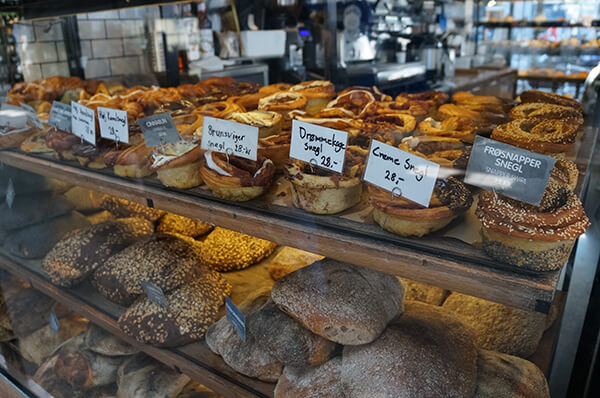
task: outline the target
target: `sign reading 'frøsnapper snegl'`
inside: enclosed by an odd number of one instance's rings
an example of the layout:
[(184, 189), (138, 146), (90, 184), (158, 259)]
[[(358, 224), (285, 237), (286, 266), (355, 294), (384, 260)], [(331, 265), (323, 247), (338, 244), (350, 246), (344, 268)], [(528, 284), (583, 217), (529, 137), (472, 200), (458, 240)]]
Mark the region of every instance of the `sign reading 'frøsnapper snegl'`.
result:
[(137, 120), (145, 139), (145, 145), (148, 147), (164, 145), (165, 144), (180, 141), (181, 138), (173, 120), (170, 114), (166, 113), (159, 113), (161, 114), (156, 114)]
[(534, 205), (539, 205), (556, 160), (554, 158), (536, 153), (483, 137), (477, 137), (473, 146), (464, 181), (468, 184), (491, 190), (508, 197)]

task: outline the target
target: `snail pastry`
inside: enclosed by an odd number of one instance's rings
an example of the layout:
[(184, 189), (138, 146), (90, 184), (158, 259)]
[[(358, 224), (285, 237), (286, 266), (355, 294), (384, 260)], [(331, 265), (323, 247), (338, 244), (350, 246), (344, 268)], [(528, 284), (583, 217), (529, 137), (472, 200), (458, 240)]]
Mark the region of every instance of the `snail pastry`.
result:
[(314, 115), (326, 106), (336, 95), (334, 86), (331, 82), (322, 80), (314, 80), (301, 83), (290, 87), (289, 92), (298, 93), (304, 95), (307, 100), (306, 111), (310, 114)]
[(382, 114), (368, 117), (364, 120), (368, 123), (384, 123), (386, 130), (390, 132), (394, 135), (396, 144), (398, 143), (405, 137), (414, 131), (417, 123), (414, 116), (408, 114), (397, 112), (399, 113), (394, 113)]
[(445, 179), (438, 179), (435, 184), (429, 206), (426, 208), (403, 197), (393, 196), (390, 192), (369, 184), (369, 201), (373, 208), (373, 218), (384, 230), (403, 236), (416, 236), (420, 237), (441, 229), (446, 226), (454, 219), (468, 210), (472, 204), (472, 195), (466, 185), (452, 176)]
[[(310, 115), (304, 111), (293, 111), (289, 113), (291, 119), (313, 124), (324, 127), (340, 130), (347, 131), (360, 125), (360, 120), (354, 119), (348, 115), (344, 115), (347, 117), (314, 117)], [(346, 112), (346, 110), (338, 109), (341, 112)]]
[(363, 117), (368, 107), (375, 102), (375, 97), (369, 90), (351, 90), (337, 96), (337, 98), (328, 103), (326, 107), (313, 116), (317, 118), (350, 118), (354, 119)]
[(557, 159), (553, 168), (551, 172), (550, 178), (563, 187), (571, 191), (575, 191), (577, 184), (579, 175), (579, 171), (576, 164), (569, 160), (565, 159)]
[(395, 114), (399, 113), (411, 115), (419, 122), (423, 120), (429, 113), (430, 105), (426, 102), (422, 101), (408, 100), (401, 97), (398, 101), (393, 101), (377, 102), (371, 105), (367, 111), (368, 114), (376, 116), (379, 115)]
[(301, 94), (293, 92), (280, 92), (263, 98), (259, 100), (258, 110), (267, 111), (273, 111), (279, 113), (282, 117), (282, 129), (291, 129), (291, 118), (289, 114), (291, 111), (298, 110), (305, 110), (307, 105), (307, 98)]
[(528, 90), (521, 93), (520, 97), (521, 103), (543, 103), (559, 105), (572, 108), (580, 112), (583, 112), (583, 108), (582, 104), (575, 100), (567, 97), (552, 93), (535, 90)]
[(291, 84), (285, 83), (276, 83), (270, 85), (264, 86), (259, 89), (258, 92), (262, 97), (260, 98), (267, 96), (280, 92), (284, 91), (288, 91), (292, 86)]
[(288, 131), (282, 134), (274, 135), (263, 139), (259, 139), (258, 144), (258, 155), (271, 160), (274, 164), (277, 170), (283, 170), (285, 164), (289, 158), (289, 154), (291, 141), (291, 133)]
[(382, 92), (375, 86), (368, 87), (364, 86), (354, 86), (347, 88), (342, 91), (338, 93), (338, 97), (343, 95), (351, 91), (355, 91), (357, 90), (370, 92), (372, 94), (376, 101), (391, 101), (392, 97)]
[[(114, 164), (114, 173), (119, 176), (135, 178), (139, 178), (148, 176), (154, 173), (148, 167), (148, 161), (152, 153), (153, 147), (146, 147), (145, 142), (143, 141), (119, 152)], [(105, 155), (105, 157), (105, 163), (107, 160)]]
[(290, 183), (293, 205), (306, 211), (316, 214), (335, 214), (347, 209), (360, 202), (362, 190), (361, 176), (364, 158), (362, 152), (355, 151), (353, 147), (347, 147), (346, 156), (342, 175), (320, 168), (298, 160), (291, 160), (283, 171)]
[(557, 184), (549, 183), (540, 206), (533, 206), (486, 191), (480, 195), (476, 213), (482, 223), (483, 248), (490, 257), (508, 264), (521, 268), (538, 271), (550, 271), (560, 269), (567, 261), (576, 239), (588, 229), (590, 223), (576, 194)]
[(158, 178), (165, 186), (186, 189), (201, 185), (203, 181), (200, 171), (202, 160), (203, 149), (201, 149), (200, 138), (192, 136), (188, 136), (177, 142), (165, 144), (164, 146), (156, 147), (152, 153), (150, 160), (149, 171), (156, 171)]
[(263, 138), (278, 134), (281, 130), (282, 122), (282, 117), (279, 113), (271, 111), (252, 111), (248, 112), (234, 112), (227, 116), (226, 119), (245, 124), (259, 128), (259, 138)]
[(201, 167), (200, 171), (205, 183), (212, 191), (215, 196), (223, 199), (241, 202), (253, 199), (264, 193), (271, 183), (275, 170), (275, 166), (271, 160), (261, 156), (255, 161), (250, 160), (239, 157), (213, 152), (204, 152), (205, 162)]
[(522, 119), (498, 126), (494, 129), (491, 136), (492, 139), (539, 153), (552, 155), (570, 151), (574, 146), (578, 126), (569, 120)]
[(474, 129), (467, 120), (456, 117), (449, 118), (440, 122), (428, 117), (419, 123), (415, 133), (415, 135), (437, 136), (442, 137), (457, 138), (465, 142), (473, 143), (475, 135)]
[(473, 123), (480, 125), (499, 124), (509, 122), (508, 117), (504, 114), (500, 114), (483, 111), (476, 111), (454, 104), (444, 104), (438, 108), (436, 120), (444, 120), (453, 117), (459, 117), (470, 120)]
[(245, 109), (238, 105), (232, 102), (222, 101), (212, 102), (204, 105), (199, 108), (197, 112), (202, 115), (211, 117), (224, 119), (231, 114), (235, 112), (245, 112)]

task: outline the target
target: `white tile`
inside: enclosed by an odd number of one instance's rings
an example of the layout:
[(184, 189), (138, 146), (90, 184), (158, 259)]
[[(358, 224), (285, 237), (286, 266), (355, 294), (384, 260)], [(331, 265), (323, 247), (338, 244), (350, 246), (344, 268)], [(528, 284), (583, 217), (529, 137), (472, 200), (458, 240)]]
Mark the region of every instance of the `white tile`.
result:
[(123, 21), (121, 26), (122, 32), (123, 37), (127, 37), (140, 36), (144, 34), (144, 20), (131, 20), (129, 21)]
[(112, 11), (105, 11), (90, 13), (88, 13), (88, 19), (117, 19), (119, 18), (119, 14), (118, 10), (114, 10)]
[(147, 45), (146, 43), (146, 39), (138, 37), (139, 38), (123, 38), (123, 44), (124, 54), (129, 55), (138, 55), (142, 54)]
[(101, 39), (106, 37), (105, 26), (104, 21), (100, 20), (94, 21), (79, 20), (78, 22), (79, 38), (83, 40), (90, 39)]
[(42, 21), (34, 21), (33, 24), (37, 41), (56, 41), (63, 40), (62, 27), (62, 23), (60, 19), (49, 19)]
[(110, 76), (110, 70), (109, 61), (106, 59), (101, 59), (97, 60), (88, 60), (84, 68), (84, 74), (86, 79), (101, 77)]
[(106, 40), (92, 40), (92, 50), (93, 58), (102, 58), (119, 56), (123, 55), (122, 43), (120, 39), (108, 39)]
[(67, 62), (59, 62), (57, 63), (49, 63), (41, 65), (43, 78), (54, 76), (62, 76), (66, 77), (70, 76), (68, 67)]
[(81, 56), (83, 56), (87, 58), (92, 58), (92, 54), (91, 43), (89, 40), (81, 40), (80, 42)]
[(58, 58), (55, 43), (53, 42), (49, 42), (45, 43), (24, 43), (19, 46), (19, 54), (21, 61), (26, 64), (29, 63), (54, 62), (58, 60)]
[(58, 60), (61, 61), (66, 61), (67, 59), (67, 54), (64, 42), (62, 41), (58, 41), (60, 42), (56, 42), (57, 52)]
[(143, 18), (146, 16), (147, 12), (147, 8), (145, 7), (134, 7), (136, 8), (131, 8), (123, 9), (119, 10), (119, 15), (120, 19), (138, 19)]
[(27, 81), (32, 81), (37, 80), (42, 78), (42, 74), (40, 65), (38, 64), (28, 64), (23, 66), (23, 72), (24, 80)]
[(106, 37), (109, 38), (121, 38), (123, 35), (122, 29), (124, 21), (120, 20), (107, 20), (105, 21), (106, 31)]
[(31, 42), (35, 41), (35, 37), (34, 30), (33, 26), (29, 23), (18, 23), (13, 25), (13, 29), (12, 33), (18, 43)]
[(137, 74), (141, 72), (140, 65), (138, 57), (123, 57), (121, 58), (111, 58), (110, 61), (111, 69), (111, 73), (113, 76), (118, 75)]

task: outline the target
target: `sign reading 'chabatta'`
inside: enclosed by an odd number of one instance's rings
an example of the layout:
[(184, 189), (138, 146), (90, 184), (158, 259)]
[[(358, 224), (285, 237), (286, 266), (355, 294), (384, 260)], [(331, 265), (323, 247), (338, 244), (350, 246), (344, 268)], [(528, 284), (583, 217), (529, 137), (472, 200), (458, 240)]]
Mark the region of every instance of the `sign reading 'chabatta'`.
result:
[(166, 113), (159, 113), (161, 114), (156, 114), (137, 120), (144, 136), (146, 146), (149, 147), (158, 146), (180, 141), (181, 138), (173, 120), (170, 114)]

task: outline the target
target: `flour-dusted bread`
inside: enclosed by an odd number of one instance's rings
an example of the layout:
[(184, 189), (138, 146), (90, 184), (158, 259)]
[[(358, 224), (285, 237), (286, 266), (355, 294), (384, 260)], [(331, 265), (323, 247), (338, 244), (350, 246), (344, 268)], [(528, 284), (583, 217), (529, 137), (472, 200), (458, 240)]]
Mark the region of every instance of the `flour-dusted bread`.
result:
[(401, 283), (396, 277), (369, 269), (329, 259), (325, 259), (287, 275), (277, 281), (272, 290), (273, 302), (312, 332), (335, 342), (346, 345), (358, 345), (372, 342), (381, 334), (389, 322), (402, 313), (404, 301), (404, 289)]
[(547, 382), (541, 370), (534, 364), (526, 360), (513, 356), (496, 352), (480, 349), (478, 353), (478, 365), (477, 388), (474, 398), (550, 398)]
[(399, 397), (406, 398), (429, 397), (461, 398), (472, 397), (476, 389), (477, 367), (477, 351), (472, 342), (473, 333), (441, 308), (417, 302), (409, 302), (403, 315), (385, 330), (379, 338), (370, 344), (359, 346), (344, 346), (342, 358), (342, 378), (343, 390), (351, 397)]
[(186, 282), (192, 281), (195, 277), (195, 272), (199, 265), (197, 258), (197, 248), (194, 243), (170, 234), (157, 234), (139, 241), (111, 257), (100, 267), (96, 270), (91, 282), (101, 294), (113, 302), (123, 305), (129, 305), (140, 295), (144, 292), (141, 282), (149, 282), (161, 288), (166, 293)]
[(274, 398), (335, 398), (346, 397), (341, 382), (341, 377), (342, 357), (338, 356), (331, 359), (325, 363), (319, 366), (311, 367), (296, 368), (289, 366), (285, 367), (282, 374), (277, 383), (274, 394)]
[(127, 356), (136, 354), (140, 350), (126, 343), (112, 334), (105, 331), (99, 327), (91, 323), (86, 331), (84, 338), (86, 347), (93, 352), (103, 355), (110, 356)]
[(42, 266), (43, 272), (57, 285), (69, 287), (79, 283), (89, 276), (97, 268), (103, 265), (107, 259), (143, 237), (150, 235), (153, 231), (153, 225), (145, 219), (137, 218), (128, 218), (112, 221), (108, 221), (85, 228), (71, 234), (60, 240), (44, 259)]
[(437, 306), (442, 305), (442, 304), (449, 293), (447, 290), (431, 285), (418, 282), (403, 278), (399, 278), (406, 289), (405, 300), (418, 301)]
[(546, 315), (536, 312), (523, 310), (459, 293), (453, 292), (443, 304), (443, 308), (454, 313), (464, 322), (472, 327), (476, 334), (474, 341), (477, 347), (489, 350), (496, 351), (525, 358), (533, 354), (536, 350), (546, 326)]
[(301, 324), (279, 309), (272, 300), (268, 300), (261, 308), (247, 317), (246, 326), (254, 335), (261, 346), (275, 358), (285, 365), (301, 367), (320, 365), (328, 360), (333, 355), (337, 345), (333, 342), (315, 334), (305, 328)]
[(201, 339), (210, 325), (217, 321), (220, 309), (224, 303), (225, 297), (231, 290), (231, 286), (223, 279), (221, 275), (205, 267), (198, 266), (197, 274), (202, 274), (194, 280), (183, 284), (165, 294), (168, 304), (168, 308), (162, 307), (143, 296), (133, 303), (119, 318), (118, 323), (123, 332), (141, 342), (159, 346), (170, 347), (186, 344)]
[[(247, 376), (256, 378), (268, 382), (276, 382), (282, 371), (283, 365), (267, 352), (262, 347), (256, 339), (251, 330), (246, 329), (246, 342), (242, 341), (229, 321), (226, 316), (210, 326), (206, 334), (206, 342), (209, 347), (214, 353), (219, 355), (223, 358), (224, 362), (236, 371)], [(256, 293), (238, 306), (239, 310), (247, 317), (259, 309), (269, 299), (269, 292), (264, 290)]]
[(120, 367), (117, 374), (117, 381), (118, 387), (117, 398), (154, 398), (177, 397), (190, 380), (188, 376), (169, 368), (165, 365), (151, 358), (144, 354), (139, 354), (126, 360)]

